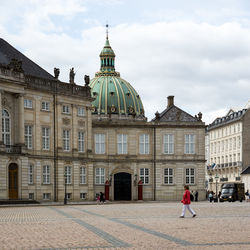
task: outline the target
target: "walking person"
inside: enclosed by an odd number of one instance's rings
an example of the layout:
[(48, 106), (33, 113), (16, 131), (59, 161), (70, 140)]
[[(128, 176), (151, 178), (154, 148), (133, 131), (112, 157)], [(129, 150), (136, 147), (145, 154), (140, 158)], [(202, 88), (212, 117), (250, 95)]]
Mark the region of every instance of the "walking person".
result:
[(195, 202), (198, 202), (198, 191), (196, 189), (195, 196)]
[(184, 187), (185, 192), (184, 192), (182, 201), (181, 201), (183, 204), (182, 213), (180, 217), (180, 218), (184, 218), (186, 210), (187, 209), (188, 209), (190, 213), (191, 213), (193, 218), (197, 215), (196, 214), (192, 208), (190, 206), (190, 194), (189, 187), (190, 186), (186, 185)]
[(103, 203), (105, 202), (105, 197), (103, 192), (100, 192), (100, 202)]
[(210, 204), (213, 200), (213, 195), (212, 191), (211, 191), (208, 196), (209, 198)]
[(249, 202), (249, 190), (247, 190), (245, 194), (246, 198), (245, 196), (247, 202)]

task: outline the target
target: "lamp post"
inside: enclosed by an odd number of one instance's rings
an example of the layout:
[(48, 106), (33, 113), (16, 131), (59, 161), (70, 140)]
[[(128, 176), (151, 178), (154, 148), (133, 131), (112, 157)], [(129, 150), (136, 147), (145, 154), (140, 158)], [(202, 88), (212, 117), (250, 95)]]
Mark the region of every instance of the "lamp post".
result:
[(64, 176), (65, 184), (65, 188), (64, 201), (64, 205), (67, 205), (67, 175), (65, 170)]
[(218, 192), (217, 188), (218, 182), (219, 177), (217, 173), (216, 174), (215, 178), (216, 182), (216, 200), (218, 203), (218, 193), (217, 190)]

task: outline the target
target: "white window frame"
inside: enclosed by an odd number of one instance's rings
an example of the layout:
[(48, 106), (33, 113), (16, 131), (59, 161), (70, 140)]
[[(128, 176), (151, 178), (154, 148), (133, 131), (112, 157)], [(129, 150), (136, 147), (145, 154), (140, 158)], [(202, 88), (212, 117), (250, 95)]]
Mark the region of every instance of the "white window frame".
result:
[(174, 154), (174, 135), (172, 134), (164, 134), (163, 139), (163, 153), (166, 154)]
[(41, 108), (42, 111), (49, 111), (50, 109), (50, 105), (48, 104), (51, 104), (47, 101), (42, 101)]
[(85, 116), (85, 108), (83, 107), (78, 107), (77, 111), (78, 109), (77, 113), (78, 111), (78, 116), (82, 116), (81, 117)]
[(173, 185), (174, 183), (174, 169), (172, 168), (164, 168), (163, 179), (164, 177), (164, 184), (169, 185)]
[(2, 112), (2, 140), (5, 145), (11, 145), (11, 124), (10, 113), (5, 109), (3, 109)]
[(80, 199), (85, 200), (86, 200), (87, 193), (83, 192), (81, 192), (80, 195)]
[(62, 108), (62, 113), (66, 114), (70, 114), (70, 109), (69, 105), (63, 105)]
[(42, 149), (45, 150), (49, 150), (50, 148), (50, 128), (46, 127), (42, 127)]
[(127, 148), (128, 145), (127, 140), (128, 142), (127, 138), (128, 138), (127, 134), (118, 134), (117, 137), (117, 153), (120, 154), (126, 154), (128, 153)]
[(95, 184), (105, 184), (105, 168), (95, 168)]
[(78, 150), (79, 152), (83, 152), (85, 151), (85, 147), (83, 146), (85, 146), (84, 143), (85, 139), (84, 141), (85, 137), (85, 133), (83, 131), (79, 131), (78, 134)]
[(143, 134), (139, 136), (139, 150), (140, 154), (149, 154), (149, 135), (147, 134)]
[(51, 200), (51, 193), (43, 193), (43, 200)]
[[(185, 154), (195, 154), (195, 135), (191, 134), (186, 134), (185, 137)], [(215, 146), (214, 149), (216, 148)]]
[(63, 130), (63, 150), (66, 151), (70, 151), (70, 130)]
[(95, 134), (95, 153), (98, 154), (105, 154), (105, 134)]
[(50, 166), (48, 165), (44, 165), (43, 168), (43, 184), (50, 184)]
[(195, 183), (195, 168), (186, 168), (185, 171), (185, 183), (189, 185), (194, 185)]
[(34, 182), (34, 165), (33, 164), (29, 164), (28, 169), (28, 184), (33, 184)]
[(146, 185), (150, 183), (149, 176), (149, 168), (140, 168), (140, 176), (139, 174), (140, 180), (142, 180), (143, 185)]
[(86, 184), (86, 167), (80, 167), (80, 184)]
[(65, 166), (64, 170), (65, 172), (65, 180), (67, 185), (70, 184), (72, 184), (72, 167), (70, 166)]
[(27, 108), (32, 109), (33, 107), (33, 103), (31, 99), (24, 99), (24, 108)]
[(27, 147), (27, 149), (32, 149), (32, 141), (33, 143), (32, 136), (32, 132), (33, 128), (32, 125), (25, 125), (25, 129), (24, 133), (25, 139), (25, 143)]

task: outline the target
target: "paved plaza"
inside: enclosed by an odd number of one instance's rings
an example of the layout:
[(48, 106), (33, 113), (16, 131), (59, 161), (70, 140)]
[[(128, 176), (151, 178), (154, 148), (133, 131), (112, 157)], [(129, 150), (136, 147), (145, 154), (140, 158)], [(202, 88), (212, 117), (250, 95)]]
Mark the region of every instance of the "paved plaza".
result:
[(187, 210), (185, 219), (179, 218), (181, 211), (182, 205), (176, 202), (168, 203), (147, 202), (143, 203), (118, 203), (99, 205), (83, 205), (49, 206), (5, 207), (0, 207), (0, 249), (113, 249), (250, 249), (250, 203), (243, 202), (227, 203), (211, 203), (205, 202), (193, 203), (192, 206), (198, 216), (192, 219)]

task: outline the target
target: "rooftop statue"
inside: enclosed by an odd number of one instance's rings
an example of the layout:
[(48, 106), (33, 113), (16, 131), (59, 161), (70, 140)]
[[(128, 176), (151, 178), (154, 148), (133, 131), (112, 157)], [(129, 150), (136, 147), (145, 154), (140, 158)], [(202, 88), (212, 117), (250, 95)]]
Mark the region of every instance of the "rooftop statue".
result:
[(55, 79), (58, 79), (60, 73), (60, 69), (58, 68), (54, 68), (54, 75)]
[(89, 86), (90, 80), (89, 76), (87, 75), (84, 76), (85, 86)]
[(69, 81), (71, 84), (75, 84), (74, 81), (75, 74), (74, 69), (74, 68), (73, 66), (71, 70), (70, 68)]

